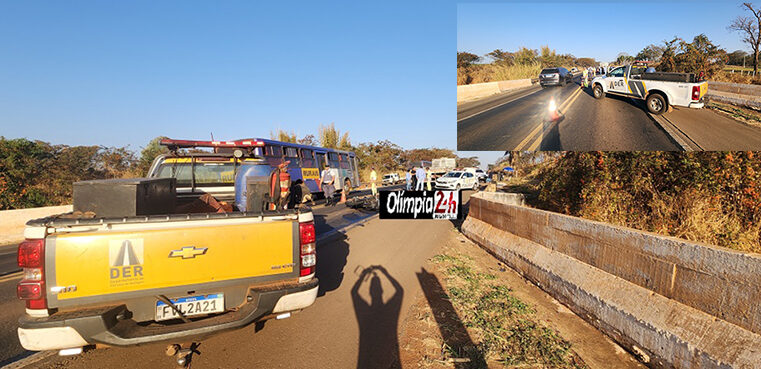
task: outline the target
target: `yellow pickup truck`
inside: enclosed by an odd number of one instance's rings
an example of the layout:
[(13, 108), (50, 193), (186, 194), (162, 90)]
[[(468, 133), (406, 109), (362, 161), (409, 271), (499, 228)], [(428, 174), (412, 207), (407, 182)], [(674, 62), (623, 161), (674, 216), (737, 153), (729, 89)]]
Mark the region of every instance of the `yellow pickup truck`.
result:
[(156, 342), (178, 343), (195, 341), (216, 333), (272, 318), (282, 318), (311, 305), (316, 299), (318, 287), (315, 250), (316, 235), (311, 209), (250, 212), (181, 213), (113, 218), (55, 216), (29, 221), (24, 233), (26, 240), (19, 245), (18, 261), (25, 275), (18, 285), (18, 296), (26, 302), (26, 313), (19, 321), (18, 336), (23, 347), (29, 350), (60, 350), (64, 353), (79, 353), (83, 347), (96, 345), (125, 346)]

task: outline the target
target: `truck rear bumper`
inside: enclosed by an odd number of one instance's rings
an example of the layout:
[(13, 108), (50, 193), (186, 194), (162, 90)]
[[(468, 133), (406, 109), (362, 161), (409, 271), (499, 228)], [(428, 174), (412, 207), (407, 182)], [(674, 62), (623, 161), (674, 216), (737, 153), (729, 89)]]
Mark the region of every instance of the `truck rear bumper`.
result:
[(275, 289), (251, 289), (252, 300), (244, 304), (235, 311), (229, 311), (220, 315), (203, 318), (186, 323), (166, 324), (151, 322), (136, 322), (130, 318), (130, 313), (124, 305), (56, 313), (46, 317), (38, 317), (24, 316), (20, 318), (18, 331), (20, 342), (25, 349), (37, 351), (66, 349), (98, 343), (115, 346), (126, 346), (165, 341), (187, 341), (203, 338), (224, 331), (246, 326), (268, 315), (303, 309), (311, 305), (316, 299), (319, 283), (316, 278), (306, 283)]
[(691, 102), (688, 107), (691, 108), (703, 108), (705, 104), (702, 102)]

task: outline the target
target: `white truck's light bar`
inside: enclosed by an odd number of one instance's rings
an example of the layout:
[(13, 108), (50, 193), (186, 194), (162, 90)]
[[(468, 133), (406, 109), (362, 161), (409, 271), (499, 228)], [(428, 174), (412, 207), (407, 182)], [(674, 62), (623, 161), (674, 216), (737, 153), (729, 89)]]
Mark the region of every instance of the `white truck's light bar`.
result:
[(226, 141), (211, 141), (189, 140), (162, 139), (159, 144), (172, 148), (182, 148), (205, 147), (210, 147), (214, 148), (223, 147), (249, 148), (254, 147), (263, 147), (265, 142), (257, 140), (248, 140)]

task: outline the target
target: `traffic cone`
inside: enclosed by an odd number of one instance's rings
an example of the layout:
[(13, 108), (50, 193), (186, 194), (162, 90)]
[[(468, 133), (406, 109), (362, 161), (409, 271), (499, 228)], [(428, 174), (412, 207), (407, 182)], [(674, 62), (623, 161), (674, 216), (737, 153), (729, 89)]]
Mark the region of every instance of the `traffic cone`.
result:
[(550, 121), (554, 122), (560, 119), (562, 115), (561, 114), (558, 110), (558, 109), (555, 101), (553, 97), (550, 101), (549, 106), (549, 117)]
[(346, 193), (345, 189), (341, 191), (341, 198), (339, 202), (339, 204), (345, 203), (346, 201)]

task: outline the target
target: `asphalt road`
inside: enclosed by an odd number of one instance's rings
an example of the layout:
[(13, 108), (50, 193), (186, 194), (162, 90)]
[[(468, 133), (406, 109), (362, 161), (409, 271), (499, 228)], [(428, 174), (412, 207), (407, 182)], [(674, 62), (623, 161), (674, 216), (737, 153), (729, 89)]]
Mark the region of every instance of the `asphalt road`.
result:
[[(348, 368), (357, 367), (358, 363), (371, 363), (370, 367), (388, 367), (399, 358), (397, 337), (402, 320), (421, 288), (416, 275), (427, 259), (434, 255), (447, 237), (451, 237), (452, 222), (444, 220), (381, 220), (375, 218), (317, 245), (318, 259), (317, 276), (320, 280), (320, 289), (317, 301), (309, 308), (285, 320), (271, 320), (257, 333), (252, 326), (218, 335), (202, 342), (193, 361), (193, 368), (293, 368), (297, 367)], [(74, 357), (61, 357), (53, 355), (35, 363), (30, 367), (104, 368), (173, 367), (173, 359), (164, 355), (164, 343), (137, 347), (97, 349)], [(357, 211), (340, 206), (318, 209), (328, 223), (357, 219)], [(359, 279), (363, 270), (372, 266), (381, 266), (372, 273), (380, 278), (381, 299), (373, 299), (370, 294), (372, 278)], [(16, 344), (15, 334), (8, 334), (4, 327), (2, 339), (3, 347)], [(3, 318), (4, 323), (20, 314), (23, 309), (15, 313)], [(463, 195), (463, 201), (467, 201), (470, 190)], [(4, 307), (11, 302), (3, 300), (0, 304)], [(18, 307), (18, 301), (13, 301), (11, 307)]]
[[(393, 233), (393, 227), (388, 229), (388, 223), (382, 222), (384, 231), (373, 233), (369, 240), (364, 239), (352, 240), (352, 244), (358, 249), (355, 253), (364, 255), (349, 268), (345, 267), (349, 250), (349, 238), (341, 233), (336, 234), (324, 243), (318, 243), (318, 265), (317, 275), (321, 282), (320, 295), (327, 294), (341, 286), (344, 274), (352, 274), (359, 262), (365, 267), (382, 263), (384, 259), (374, 259), (373, 252), (366, 250), (376, 247), (382, 248), (389, 245), (384, 242), (387, 233)], [(16, 332), (18, 318), (24, 313), (24, 304), (17, 299), (15, 287), (20, 277), (16, 273), (0, 277), (0, 366), (34, 353), (24, 350), (19, 344)], [(319, 206), (325, 201), (317, 201), (318, 205), (314, 209), (316, 231), (320, 238), (337, 230), (341, 230), (353, 224), (373, 218), (377, 213), (373, 212), (353, 210), (342, 204), (329, 207)], [(135, 349), (120, 349), (115, 348), (106, 351), (123, 352), (127, 354), (108, 364), (101, 364), (98, 358), (94, 362), (82, 361), (83, 367), (111, 367), (126, 366), (132, 363), (130, 357)], [(173, 361), (163, 355), (163, 345), (151, 346), (147, 360), (137, 367), (154, 367), (154, 359), (156, 365), (169, 365)], [(384, 249), (381, 253), (392, 259), (398, 258), (404, 259), (403, 249), (410, 245), (401, 242), (392, 248)], [(419, 229), (419, 225), (427, 221), (407, 222), (395, 222), (404, 228), (407, 223), (408, 233)], [(268, 322), (267, 326), (278, 326), (303, 314), (297, 314), (292, 318), (284, 321)], [(236, 334), (248, 336), (253, 334), (253, 326)], [(230, 366), (249, 367), (243, 360)], [(369, 190), (352, 192), (352, 196), (367, 194)], [(49, 360), (64, 360), (52, 358), (40, 363), (41, 367), (47, 367)], [(333, 302), (331, 308), (339, 309), (336, 304), (341, 305), (346, 302)], [(410, 268), (410, 281), (418, 281)], [(435, 222), (431, 225), (452, 224), (445, 221)], [(218, 347), (220, 353), (228, 351), (223, 345)], [(434, 228), (430, 232), (433, 237), (440, 233)], [(278, 328), (269, 329), (270, 334), (277, 334)], [(320, 332), (330, 331), (329, 327), (322, 326)], [(273, 362), (278, 362), (274, 355), (268, 358)], [(277, 341), (287, 340), (288, 336), (282, 336)], [(91, 353), (96, 357), (102, 354), (98, 351)], [(352, 308), (350, 303), (340, 309)], [(15, 247), (12, 251), (15, 267)], [(291, 333), (296, 334), (297, 324)], [(277, 367), (269, 364), (262, 367)], [(204, 351), (206, 344), (200, 348)], [(397, 239), (406, 236), (398, 235)], [(369, 224), (378, 220), (370, 220)], [(243, 341), (251, 341), (248, 337)], [(267, 328), (259, 333), (265, 333)], [(234, 340), (229, 343), (239, 343)], [(418, 259), (403, 261), (410, 262)], [(352, 345), (356, 347), (356, 340)], [(122, 363), (116, 364), (119, 359)], [(199, 367), (208, 367), (208, 364)]]
[[(570, 150), (574, 151), (605, 150), (676, 150), (681, 149), (672, 139), (648, 114), (643, 101), (610, 95), (600, 100), (594, 99), (590, 89), (581, 89), (578, 76), (573, 84), (542, 89), (536, 86), (458, 105), (458, 150)], [(663, 115), (700, 147), (705, 150), (761, 150), (761, 129), (750, 127), (707, 109), (677, 108)], [(560, 115), (555, 119), (549, 114), (549, 106), (552, 99), (559, 108)]]

